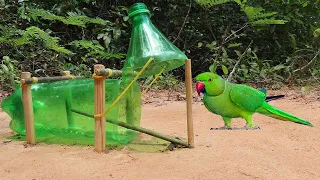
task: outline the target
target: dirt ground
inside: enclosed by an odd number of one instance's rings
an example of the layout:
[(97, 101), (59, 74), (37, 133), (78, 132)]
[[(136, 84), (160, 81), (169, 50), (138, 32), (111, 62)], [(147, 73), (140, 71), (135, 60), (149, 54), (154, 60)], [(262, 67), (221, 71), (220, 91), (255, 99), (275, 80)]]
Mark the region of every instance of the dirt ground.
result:
[[(210, 127), (219, 127), (224, 124), (221, 118), (208, 112), (199, 100), (199, 98), (195, 98), (193, 109), (195, 140), (195, 149), (177, 149), (173, 151), (157, 152), (149, 152), (137, 151), (126, 148), (118, 150), (109, 150), (105, 153), (95, 153), (92, 146), (75, 146), (38, 144), (34, 146), (26, 146), (20, 141), (10, 141), (6, 139), (13, 134), (9, 128), (10, 119), (4, 112), (0, 112), (0, 180), (28, 179), (32, 180), (49, 179), (160, 179), (253, 179), (269, 179), (286, 180), (298, 179), (309, 180), (320, 179), (320, 94), (312, 93), (305, 95), (299, 92), (286, 90), (281, 92), (287, 94), (284, 99), (269, 102), (274, 106), (310, 121), (315, 127), (310, 127), (288, 122), (280, 121), (260, 115), (254, 115), (255, 123), (262, 128), (258, 130), (251, 130), (211, 131)], [(144, 99), (143, 116), (141, 122), (142, 127), (153, 129), (168, 135), (186, 138), (186, 107), (183, 95), (175, 94), (166, 96), (170, 93), (151, 93)], [(232, 126), (241, 127), (245, 125), (245, 120), (235, 119)], [(151, 138), (146, 135), (138, 135), (144, 138)], [(280, 92), (270, 92), (276, 94)]]

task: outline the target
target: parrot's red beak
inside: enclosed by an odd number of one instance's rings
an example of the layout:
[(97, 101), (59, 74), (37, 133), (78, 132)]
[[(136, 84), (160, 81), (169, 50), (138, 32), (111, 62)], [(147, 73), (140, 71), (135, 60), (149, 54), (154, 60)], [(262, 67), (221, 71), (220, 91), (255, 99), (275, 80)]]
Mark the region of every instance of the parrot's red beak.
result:
[(201, 82), (197, 81), (199, 82), (196, 82), (196, 89), (199, 96), (202, 91), (203, 93), (204, 87), (205, 89), (205, 84)]

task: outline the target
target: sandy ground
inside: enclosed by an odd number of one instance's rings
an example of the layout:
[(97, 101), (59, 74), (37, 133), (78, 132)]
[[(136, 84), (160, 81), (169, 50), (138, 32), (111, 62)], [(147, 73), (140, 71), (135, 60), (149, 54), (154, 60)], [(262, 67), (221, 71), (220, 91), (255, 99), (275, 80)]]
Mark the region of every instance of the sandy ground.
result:
[[(157, 152), (147, 152), (135, 151), (125, 148), (118, 150), (110, 150), (105, 153), (95, 153), (92, 147), (38, 144), (34, 146), (25, 146), (24, 142), (14, 141), (8, 142), (7, 137), (13, 135), (8, 126), (11, 119), (4, 113), (0, 111), (0, 180), (30, 179), (28, 180), (52, 179), (160, 179), (266, 179), (289, 180), (296, 179), (320, 179), (320, 100), (319, 96), (308, 99), (298, 96), (289, 96), (284, 99), (271, 102), (270, 104), (310, 121), (316, 127), (310, 127), (288, 122), (279, 121), (258, 114), (254, 115), (255, 123), (260, 126), (261, 130), (253, 130), (211, 131), (210, 127), (219, 127), (224, 124), (221, 118), (208, 112), (200, 101), (194, 103), (194, 115), (195, 149), (177, 149), (173, 151)], [(186, 106), (184, 101), (167, 101), (155, 98), (151, 100), (147, 98), (143, 107), (143, 115), (141, 123), (143, 127), (156, 130), (164, 134), (186, 138)], [(239, 119), (235, 119), (232, 124), (237, 127), (242, 127), (246, 121)], [(175, 95), (176, 100), (184, 100), (183, 96)]]

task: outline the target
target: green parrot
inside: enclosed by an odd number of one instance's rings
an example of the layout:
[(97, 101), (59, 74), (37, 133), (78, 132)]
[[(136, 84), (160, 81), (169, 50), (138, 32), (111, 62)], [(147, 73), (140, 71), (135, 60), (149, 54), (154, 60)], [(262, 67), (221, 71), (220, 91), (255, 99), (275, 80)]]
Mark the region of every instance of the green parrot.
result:
[(222, 116), (225, 126), (220, 128), (210, 128), (213, 129), (231, 129), (231, 119), (240, 117), (246, 119), (246, 126), (239, 129), (259, 129), (259, 127), (254, 125), (252, 118), (252, 115), (257, 112), (258, 113), (281, 120), (290, 121), (310, 126), (313, 125), (309, 122), (299, 118), (280, 110), (272, 106), (266, 102), (266, 91), (257, 90), (251, 87), (244, 85), (231, 83), (225, 80), (218, 75), (210, 72), (204, 72), (206, 73), (199, 74), (196, 78), (196, 90), (199, 95), (203, 92), (203, 102), (206, 108), (211, 112), (218, 115)]

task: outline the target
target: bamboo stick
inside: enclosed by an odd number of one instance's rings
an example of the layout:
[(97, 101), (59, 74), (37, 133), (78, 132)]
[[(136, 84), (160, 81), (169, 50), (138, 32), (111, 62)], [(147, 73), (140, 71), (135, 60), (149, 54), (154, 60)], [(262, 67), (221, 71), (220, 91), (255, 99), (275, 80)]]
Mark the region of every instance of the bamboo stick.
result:
[[(104, 112), (105, 108), (105, 83), (104, 78), (95, 78), (94, 81), (94, 96), (95, 110), (95, 114), (100, 114)], [(95, 118), (95, 151), (100, 152), (105, 151), (106, 141), (106, 127), (105, 116), (103, 116)], [(95, 65), (94, 66), (94, 71), (105, 68), (103, 65), (99, 64)]]
[[(57, 76), (55, 77), (37, 77), (37, 82), (35, 83), (45, 83), (59, 81), (74, 79), (83, 79), (87, 77), (77, 76)], [(20, 82), (22, 83), (20, 84), (32, 84), (36, 82), (34, 82), (35, 78), (28, 77), (30, 78), (22, 78)]]
[[(106, 118), (106, 122), (118, 125), (122, 127), (147, 134), (164, 140), (177, 144), (181, 145), (185, 147), (191, 147), (188, 143), (178, 139), (161, 134), (145, 128), (132, 125), (126, 123), (113, 120), (112, 120), (108, 118), (107, 120)], [(76, 113), (79, 114), (92, 118), (94, 118), (94, 115), (90, 115), (90, 114), (73, 109), (71, 111)]]
[[(35, 144), (36, 142), (35, 137), (34, 118), (33, 108), (32, 101), (31, 85), (26, 85), (28, 86), (22, 86), (22, 99), (24, 111), (24, 116), (26, 132), (26, 140), (27, 144)], [(29, 72), (22, 72), (21, 76), (22, 80), (24, 78), (29, 78), (31, 77), (31, 73)]]
[[(68, 127), (69, 129), (74, 128), (74, 121), (72, 111), (71, 112), (72, 106), (72, 93), (70, 88), (67, 88), (65, 94), (65, 103), (67, 119)], [(63, 76), (67, 76), (65, 77), (71, 76), (71, 75), (70, 71), (63, 71)]]
[(96, 75), (101, 76), (111, 77), (109, 76), (113, 77), (118, 77), (122, 75), (122, 71), (120, 70), (113, 70), (108, 68), (106, 69), (98, 69), (95, 71)]
[(194, 133), (193, 126), (192, 107), (192, 76), (191, 65), (191, 61), (189, 58), (185, 63), (185, 74), (186, 92), (187, 110), (187, 126), (188, 142), (191, 147), (194, 147)]

